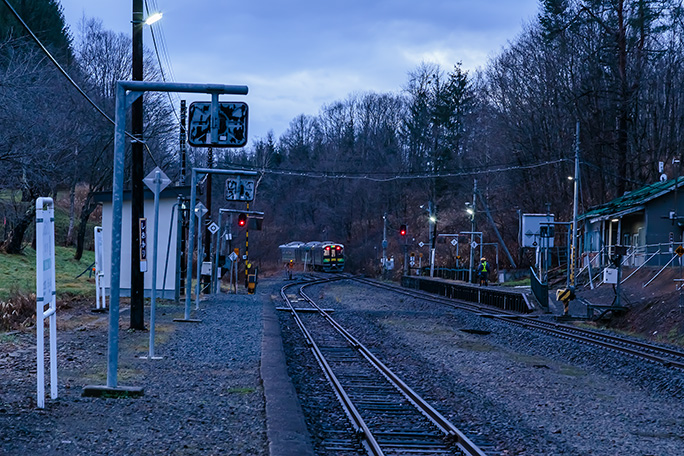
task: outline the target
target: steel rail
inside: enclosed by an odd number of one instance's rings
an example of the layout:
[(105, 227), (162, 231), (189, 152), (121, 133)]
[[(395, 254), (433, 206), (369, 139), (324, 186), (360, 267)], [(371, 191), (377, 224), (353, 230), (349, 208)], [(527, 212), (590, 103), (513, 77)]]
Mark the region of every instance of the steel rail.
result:
[(300, 289), (300, 295), (307, 301), (355, 348), (403, 394), (418, 410), (435, 424), (443, 434), (464, 453), (468, 456), (486, 456), (486, 454), (445, 417), (435, 409), (415, 391), (411, 388), (388, 367), (377, 358), (371, 351), (336, 321), (309, 296), (304, 292), (304, 288), (321, 283), (323, 281), (303, 284)]
[[(309, 332), (301, 320), (285, 291), (287, 288), (303, 284), (299, 283), (285, 285), (281, 290), (281, 296), (290, 308), (290, 310), (299, 328), (302, 332), (317, 361), (321, 367), (332, 386), (347, 415), (352, 422), (357, 436), (362, 437), (362, 444), (369, 454), (376, 456), (384, 456), (382, 449), (343, 387)], [(307, 283), (309, 284), (329, 282), (329, 280), (323, 279)]]
[(455, 308), (472, 312), (488, 312), (484, 316), (519, 325), (528, 328), (547, 332), (556, 336), (613, 350), (660, 364), (666, 367), (675, 368), (684, 370), (684, 352), (669, 348), (590, 330), (559, 323), (543, 321), (516, 313), (495, 308), (476, 305), (461, 301), (438, 296), (434, 296), (413, 290), (409, 290), (376, 282), (365, 278), (351, 278), (367, 285), (389, 290), (405, 295), (451, 306)]
[[(593, 331), (570, 327), (549, 322), (534, 321), (523, 318), (515, 320), (505, 316), (495, 316), (494, 318), (553, 334), (563, 338), (586, 343), (642, 358), (661, 364), (666, 367), (678, 368), (684, 370), (684, 353), (662, 347), (609, 335), (604, 335)], [(677, 357), (682, 360), (664, 358), (663, 355)]]

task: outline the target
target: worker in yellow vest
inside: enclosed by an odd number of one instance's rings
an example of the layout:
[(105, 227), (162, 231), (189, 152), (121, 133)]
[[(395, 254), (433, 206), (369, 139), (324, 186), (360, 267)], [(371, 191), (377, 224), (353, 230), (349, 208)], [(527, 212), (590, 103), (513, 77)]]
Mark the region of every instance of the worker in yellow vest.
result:
[(487, 286), (488, 282), (489, 266), (484, 256), (480, 261), (477, 271), (480, 286)]

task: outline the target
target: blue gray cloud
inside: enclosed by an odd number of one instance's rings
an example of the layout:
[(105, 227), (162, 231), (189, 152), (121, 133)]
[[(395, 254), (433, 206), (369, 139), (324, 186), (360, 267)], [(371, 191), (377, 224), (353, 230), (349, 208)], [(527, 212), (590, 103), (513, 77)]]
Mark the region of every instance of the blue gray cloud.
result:
[[(278, 136), (284, 132), (292, 118), (300, 114), (315, 115), (323, 104), (346, 98), (349, 93), (369, 91), (385, 92), (401, 90), (409, 72), (423, 61), (438, 63), (448, 70), (459, 60), (468, 71), (482, 66), (506, 44), (520, 33), (523, 25), (537, 14), (538, 0), (427, 0), (420, 2), (404, 0), (339, 0), (319, 1), (303, 0), (290, 2), (258, 0), (247, 2), (207, 0), (156, 0), (164, 15), (161, 25), (177, 81), (247, 84), (251, 93), (245, 98), (250, 106), (250, 137), (264, 137), (270, 128)], [(67, 21), (73, 29), (82, 16), (102, 18), (105, 28), (130, 34), (130, 4), (84, 0), (61, 0)], [(146, 34), (146, 46), (152, 42)]]

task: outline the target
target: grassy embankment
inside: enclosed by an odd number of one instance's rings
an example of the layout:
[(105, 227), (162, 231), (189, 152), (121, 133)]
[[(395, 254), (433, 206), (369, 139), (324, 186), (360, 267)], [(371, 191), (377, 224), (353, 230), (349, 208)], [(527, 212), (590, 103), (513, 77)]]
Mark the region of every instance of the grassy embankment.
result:
[[(25, 235), (26, 244), (21, 254), (13, 255), (0, 253), (0, 330), (17, 328), (27, 322), (27, 317), (35, 315), (36, 265), (36, 253), (29, 243), (33, 236), (33, 225)], [(56, 258), (55, 265), (57, 302), (78, 298), (90, 298), (95, 296), (95, 280), (88, 271), (81, 275), (94, 261), (94, 252), (90, 250), (84, 250), (81, 260), (74, 260), (75, 247), (63, 247), (68, 225), (68, 211), (57, 204), (55, 211), (55, 252)], [(85, 244), (87, 248), (91, 248), (95, 223), (90, 222), (87, 227)]]
[[(74, 260), (74, 248), (55, 246), (56, 257), (55, 268), (57, 297), (76, 296), (95, 296), (95, 279), (89, 276), (88, 272), (76, 278), (94, 262), (94, 251), (85, 251), (80, 261)], [(36, 253), (32, 248), (26, 247), (22, 255), (11, 255), (0, 253), (0, 300), (6, 300), (17, 293), (22, 294), (35, 293), (36, 285)]]

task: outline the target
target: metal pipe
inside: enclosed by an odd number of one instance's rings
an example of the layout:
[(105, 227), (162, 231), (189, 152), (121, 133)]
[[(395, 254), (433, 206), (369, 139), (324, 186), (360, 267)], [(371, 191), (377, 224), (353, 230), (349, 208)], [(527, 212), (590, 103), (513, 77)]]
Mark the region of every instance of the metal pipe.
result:
[(204, 246), (202, 242), (203, 237), (204, 227), (202, 221), (203, 214), (200, 210), (199, 215), (196, 211), (195, 215), (198, 217), (198, 250), (196, 274), (196, 281), (195, 310), (199, 310), (199, 305), (201, 289), (201, 268), (204, 258)]
[[(155, 170), (154, 185), (154, 212), (155, 222), (153, 234), (153, 256), (151, 293), (150, 310), (149, 359), (154, 358), (154, 344), (156, 317), (156, 295), (157, 277), (158, 241), (159, 219), (159, 203), (162, 179), (161, 176), (161, 169)], [(168, 257), (168, 248), (167, 250), (167, 259)]]
[[(193, 167), (191, 177), (191, 195), (189, 204), (189, 226), (186, 277), (186, 285), (185, 289), (186, 295), (184, 320), (190, 320), (190, 314), (192, 282), (192, 259), (194, 252), (194, 244), (195, 218), (194, 209), (196, 202), (197, 170)], [(197, 279), (199, 282), (199, 275)]]
[(116, 92), (115, 128), (112, 204), (113, 208), (112, 213), (111, 266), (110, 300), (108, 344), (107, 386), (111, 388), (117, 388), (117, 383), (119, 328), (120, 285), (121, 265), (121, 246), (123, 191), (125, 143), (126, 103), (126, 91), (124, 85), (118, 82)]
[(151, 81), (138, 81), (120, 80), (116, 83), (121, 86), (126, 91), (143, 92), (148, 91), (171, 92), (196, 93), (212, 93), (238, 95), (247, 95), (249, 87), (242, 85), (207, 84), (185, 83), (174, 83)]

